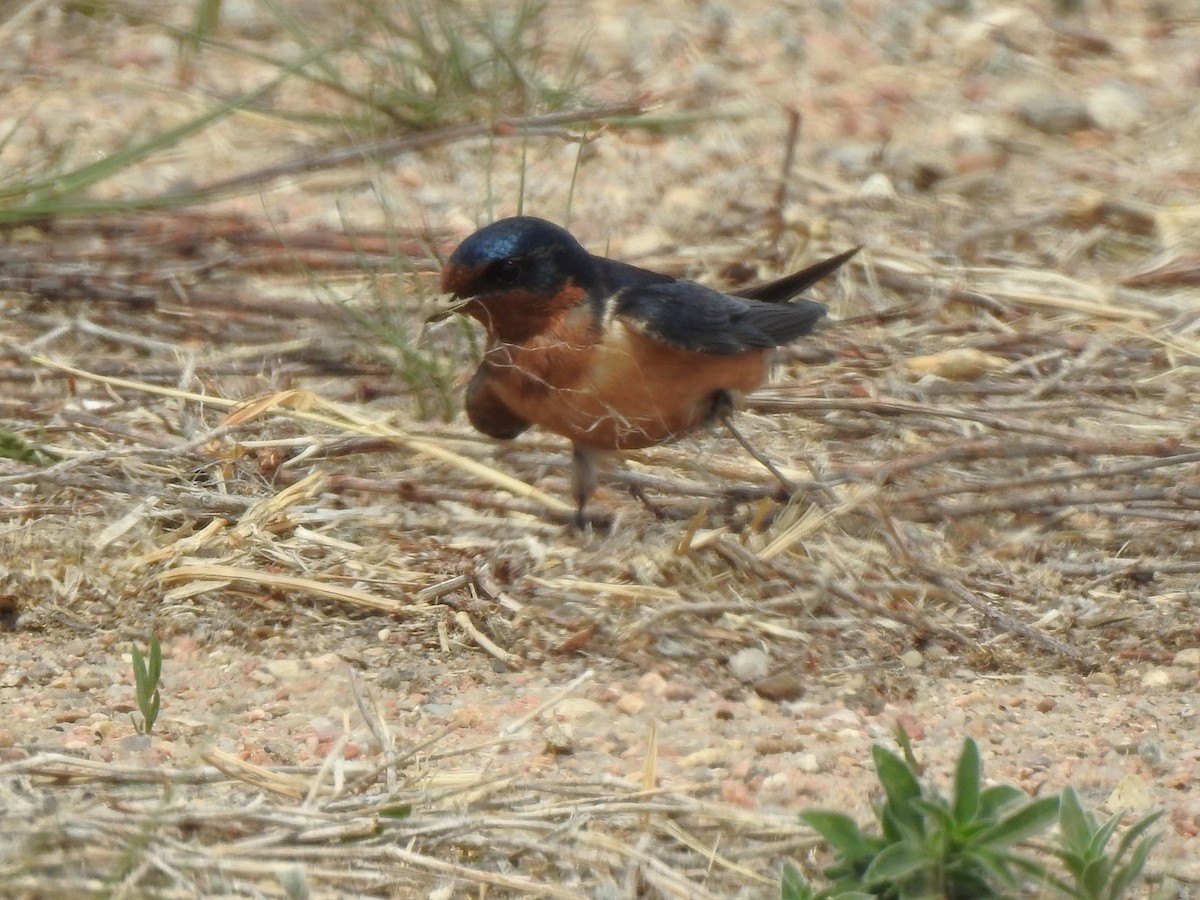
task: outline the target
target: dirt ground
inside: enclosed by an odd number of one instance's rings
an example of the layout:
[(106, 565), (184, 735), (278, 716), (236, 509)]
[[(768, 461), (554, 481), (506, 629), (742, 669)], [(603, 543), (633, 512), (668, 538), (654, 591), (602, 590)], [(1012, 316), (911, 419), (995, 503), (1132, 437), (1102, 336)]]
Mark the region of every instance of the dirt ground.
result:
[[(1163, 839), (1148, 868), (1155, 896), (1200, 897), (1200, 436), (1200, 17), (1191, 3), (926, 2), (578, 2), (550, 3), (533, 35), (547, 84), (575, 72), (578, 106), (629, 107), (607, 123), (519, 122), (372, 160), (270, 179), (203, 206), (5, 226), (0, 261), (0, 429), (54, 455), (0, 461), (0, 895), (47, 896), (773, 896), (782, 861), (823, 862), (795, 813), (816, 806), (869, 815), (874, 780), (868, 748), (905, 728), (934, 782), (944, 785), (964, 737), (980, 741), (987, 777), (1042, 795), (1072, 784), (1098, 816), (1163, 810)], [(782, 354), (771, 383), (747, 400), (741, 427), (801, 488), (786, 504), (766, 470), (717, 430), (614, 461), (595, 503), (612, 521), (586, 535), (568, 530), (566, 442), (537, 432), (503, 447), (474, 434), (459, 410), (473, 339), (453, 322), (421, 331), (436, 301), (436, 261), (480, 223), (521, 210), (569, 224), (590, 250), (730, 287), (860, 244), (858, 258), (812, 294), (832, 308), (827, 327)], [(227, 47), (204, 48), (185, 71), (165, 23), (187, 24), (194, 3), (118, 7), (36, 3), (0, 14), (4, 179), (51, 164), (87, 164), (269, 81), (278, 70)], [(312, 156), (365, 139), (331, 126), (349, 106), (328, 84), (291, 79), (207, 129), (91, 189), (96, 199), (150, 196)], [(305, 48), (269, 9), (247, 0), (222, 6), (221, 41), (286, 60)], [(163, 642), (162, 711), (151, 735), (137, 733), (130, 645)], [(307, 3), (294, 11), (334, 35), (346, 23)], [(489, 109), (449, 123), (490, 121)]]

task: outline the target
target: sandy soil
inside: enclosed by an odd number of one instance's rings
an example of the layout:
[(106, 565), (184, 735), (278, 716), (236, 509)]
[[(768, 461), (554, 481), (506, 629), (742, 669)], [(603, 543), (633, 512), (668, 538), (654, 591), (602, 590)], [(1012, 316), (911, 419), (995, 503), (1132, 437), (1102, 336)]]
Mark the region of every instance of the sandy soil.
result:
[[(646, 105), (643, 117), (593, 130), (585, 147), (559, 132), (449, 142), (388, 160), (296, 177), (192, 211), (5, 232), (0, 338), (0, 426), (67, 459), (39, 476), (33, 463), (0, 459), (0, 892), (23, 897), (99, 890), (122, 896), (281, 895), (294, 862), (315, 896), (483, 896), (476, 870), (500, 873), (493, 896), (769, 896), (780, 861), (811, 852), (793, 814), (811, 805), (870, 813), (870, 747), (903, 727), (943, 785), (964, 736), (980, 741), (988, 776), (1039, 795), (1073, 784), (1096, 812), (1165, 810), (1163, 842), (1150, 867), (1165, 896), (1200, 896), (1200, 642), (1196, 406), (1199, 359), (1200, 19), (1177, 3), (1100, 4), (1057, 20), (1051, 3), (552, 3), (544, 17), (542, 74), (552, 80), (576, 63), (585, 100)], [(755, 442), (812, 488), (790, 505), (736, 498), (730, 487), (769, 496), (771, 479), (726, 436), (712, 432), (632, 456), (597, 496), (616, 526), (585, 536), (566, 531), (552, 498), (566, 499), (564, 444), (543, 434), (497, 449), (390, 367), (398, 355), (331, 301), (344, 299), (378, 317), (377, 296), (413, 338), (431, 301), (425, 246), (443, 253), (483, 221), (521, 208), (571, 225), (590, 249), (721, 284), (752, 280), (859, 243), (859, 261), (816, 293), (835, 313), (828, 329), (782, 357), (774, 382), (751, 400), (742, 421)], [(269, 68), (215, 47), (200, 53), (188, 81), (161, 26), (46, 7), (0, 32), (7, 122), (0, 166), (14, 172), (62, 146), (68, 160), (89, 161), (267, 80)], [(262, 101), (94, 190), (97, 197), (139, 196), (231, 175), (345, 143), (328, 125), (269, 115), (275, 109), (345, 110), (344, 99), (313, 83), (289, 81)], [(382, 768), (415, 804), (403, 856), (377, 857), (311, 830), (375, 788), (346, 785)], [(154, 632), (163, 640), (163, 712), (152, 735), (137, 734), (129, 646)], [(286, 57), (297, 48), (268, 13), (247, 2), (227, 6), (222, 38)], [(519, 826), (446, 824), (536, 809), (554, 827), (518, 852), (504, 843)], [(345, 230), (385, 238), (345, 266), (299, 243)], [(195, 395), (239, 400), (294, 388), (311, 393), (241, 422)], [(450, 374), (470, 371), (455, 325), (426, 337)], [(372, 443), (356, 414), (427, 445)], [(660, 792), (640, 817), (615, 801), (643, 786)], [(790, 110), (800, 114), (799, 139), (781, 191)], [(187, 22), (191, 5), (155, 4), (152, 18)], [(57, 290), (19, 280), (24, 267), (59, 278)], [(77, 261), (94, 294), (80, 297), (65, 273)], [(260, 226), (265, 244), (241, 242), (231, 222)], [(637, 478), (660, 515), (627, 494)], [(419, 271), (387, 263), (401, 244)], [(133, 286), (149, 292), (153, 310), (129, 302)], [(530, 486), (503, 491), (492, 471)], [(574, 795), (570, 824), (553, 816)], [(152, 772), (177, 786), (166, 800)]]

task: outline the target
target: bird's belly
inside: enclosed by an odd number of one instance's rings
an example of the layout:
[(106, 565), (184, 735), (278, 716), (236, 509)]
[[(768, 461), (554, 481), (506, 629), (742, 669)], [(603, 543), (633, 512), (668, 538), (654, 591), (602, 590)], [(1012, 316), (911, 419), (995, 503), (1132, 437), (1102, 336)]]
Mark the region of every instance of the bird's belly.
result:
[(600, 449), (636, 449), (675, 440), (702, 423), (711, 415), (715, 394), (724, 391), (740, 395), (761, 385), (765, 372), (765, 353), (760, 350), (729, 356), (696, 353), (660, 344), (619, 323), (605, 340), (586, 347), (557, 344), (518, 347), (503, 345), (492, 349), (486, 361), (491, 388), (514, 413), (546, 430), (563, 435), (579, 444)]

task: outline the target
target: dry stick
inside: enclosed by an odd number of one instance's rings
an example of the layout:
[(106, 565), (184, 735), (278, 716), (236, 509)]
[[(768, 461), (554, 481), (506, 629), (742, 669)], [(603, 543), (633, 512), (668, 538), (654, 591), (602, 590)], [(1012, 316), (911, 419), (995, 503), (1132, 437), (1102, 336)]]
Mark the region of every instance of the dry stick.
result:
[[(1083, 400), (1083, 394), (1124, 394), (1136, 396), (1161, 396), (1165, 389), (1162, 385), (1133, 384), (1128, 380), (1110, 378), (1095, 378), (1091, 380), (1058, 385), (1053, 393), (1068, 394), (1073, 408), (1078, 408), (1074, 402)], [(940, 382), (921, 385), (923, 392), (930, 397), (973, 395), (1002, 396), (1018, 395), (1024, 397), (1030, 392), (1028, 386), (1022, 383), (1002, 384), (987, 382)], [(1040, 403), (1035, 406), (1031, 404), (1029, 408), (1046, 409), (1047, 403)], [(839, 326), (845, 321), (840, 319)]]
[(785, 139), (783, 158), (771, 213), (771, 240), (777, 250), (786, 225), (785, 212), (790, 176), (794, 163), (796, 148), (798, 142), (802, 121), (802, 115), (798, 109), (790, 107), (787, 111), (788, 119), (788, 128)]
[(214, 195), (223, 195), (261, 186), (284, 178), (416, 151), (472, 138), (522, 136), (526, 130), (644, 114), (646, 108), (644, 102), (634, 101), (620, 104), (605, 104), (531, 116), (500, 117), (492, 120), (440, 128), (417, 134), (407, 135), (337, 149), (323, 154), (297, 159), (195, 187), (181, 188), (163, 196), (179, 198), (180, 203), (194, 202), (189, 198), (203, 198), (205, 202)]
[(1090, 508), (1092, 512), (1112, 518), (1132, 518), (1183, 524), (1194, 528), (1200, 525), (1200, 517), (1187, 515), (1183, 513), (1171, 510), (1159, 510), (1139, 507), (1131, 509), (1121, 505), (1113, 506), (1098, 505)]
[(721, 536), (711, 543), (712, 549), (736, 567), (750, 572), (764, 581), (780, 575), (794, 586), (807, 586), (832, 594), (862, 611), (898, 622), (922, 633), (931, 633), (958, 643), (975, 643), (958, 631), (927, 622), (915, 616), (889, 609), (871, 601), (847, 588), (813, 572), (806, 572), (784, 559), (778, 558), (764, 560), (740, 544)]
[(1086, 439), (1083, 435), (1071, 431), (1040, 426), (1017, 419), (1008, 419), (977, 410), (958, 407), (937, 407), (924, 403), (896, 399), (832, 398), (804, 397), (781, 400), (777, 390), (755, 392), (744, 403), (745, 408), (769, 413), (836, 412), (858, 412), (886, 416), (916, 415), (970, 421), (985, 425), (1007, 434), (1027, 434), (1069, 442)]
[(504, 889), (516, 891), (519, 896), (560, 898), (564, 900), (587, 900), (589, 894), (583, 891), (569, 890), (522, 877), (512, 876), (467, 867), (461, 862), (448, 862), (408, 850), (393, 844), (386, 847), (386, 853), (389, 858), (417, 869), (430, 871), (460, 881), (469, 881), (484, 885), (491, 885)]
[(40, 753), (34, 756), (0, 765), (0, 777), (19, 775), (47, 777), (66, 785), (79, 783), (196, 785), (224, 781), (227, 776), (217, 768), (209, 766), (181, 769), (162, 767), (145, 767), (116, 764), (57, 753)]
[[(492, 509), (503, 512), (524, 514), (534, 518), (548, 518), (563, 525), (573, 519), (574, 513), (566, 510), (548, 509), (541, 504), (488, 492), (467, 490), (424, 484), (404, 479), (377, 479), (341, 474), (328, 476), (327, 489), (336, 493), (361, 492), (397, 496), (407, 503), (421, 504), (456, 503), (478, 509)], [(301, 474), (288, 470), (277, 473), (278, 483), (286, 483), (299, 478)]]
[(1124, 576), (1132, 576), (1139, 568), (1138, 561), (1133, 561), (1122, 567), (1107, 571), (1100, 575), (1089, 580), (1075, 589), (1079, 595), (1085, 595), (1090, 591), (1107, 582), (1112, 581)]
[[(729, 483), (735, 475), (715, 475), (722, 483), (708, 484), (618, 467), (600, 473), (602, 480), (636, 488), (685, 497), (728, 500), (738, 502), (748, 502), (778, 495), (780, 487), (759, 483)], [(543, 453), (533, 449), (514, 449), (505, 456), (522, 465), (565, 468), (570, 461), (561, 454)], [(641, 459), (635, 451), (629, 457), (647, 466), (672, 466), (671, 455), (662, 448), (656, 448), (659, 452)], [(811, 491), (821, 489), (823, 482), (789, 478), (789, 482), (799, 491)], [(679, 455), (680, 460), (690, 457)]]
[(998, 610), (975, 595), (963, 582), (915, 554), (891, 516), (881, 507), (880, 518), (886, 528), (879, 533), (893, 556), (974, 609), (986, 619), (1006, 632), (1022, 636), (1040, 645), (1055, 654), (1067, 658), (1080, 665), (1087, 664), (1087, 659), (1081, 651), (1049, 635)]
[[(378, 699), (361, 685), (353, 669), (347, 668), (347, 677), (351, 686), (356, 706), (381, 749), (384, 760), (392, 760), (395, 756), (395, 735), (387, 725), (386, 716), (380, 706)], [(388, 793), (394, 793), (397, 789), (398, 776), (394, 765), (388, 764), (385, 769), (385, 783)], [(342, 790), (346, 789), (343, 783)]]
[[(572, 506), (521, 481), (429, 441), (411, 437), (402, 431), (372, 420), (352, 409), (343, 407), (306, 392), (286, 391), (245, 401), (235, 401), (219, 397), (203, 395), (119, 378), (98, 376), (86, 370), (61, 363), (36, 355), (30, 361), (48, 368), (68, 372), (75, 376), (108, 385), (234, 411), (227, 418), (228, 424), (237, 424), (268, 412), (290, 419), (320, 424), (343, 430), (359, 429), (359, 433), (382, 435), (395, 441), (397, 446), (426, 455), (482, 478), (511, 493), (537, 501), (551, 510), (573, 512)], [(314, 412), (304, 409), (283, 409), (283, 404), (290, 400), (313, 400), (327, 412)]]
[(532, 721), (576, 691), (580, 686), (594, 677), (593, 669), (587, 669), (544, 702), (525, 714), (501, 727), (498, 733), (501, 739), (515, 734)]
[(1056, 562), (1049, 563), (1053, 568), (1065, 577), (1111, 576), (1129, 573), (1137, 575), (1186, 574), (1200, 572), (1200, 560), (1190, 561), (1178, 561), (1161, 559), (1141, 560), (1116, 560), (1087, 564), (1079, 564)]
[(730, 410), (725, 410), (720, 415), (721, 421), (729, 432), (748, 454), (768, 470), (778, 481), (788, 496), (796, 492), (796, 487), (777, 467), (769, 458), (754, 447), (735, 425)]
[(511, 668), (520, 670), (524, 665), (524, 660), (520, 657), (505, 650), (493, 642), (489, 637), (478, 630), (470, 616), (466, 611), (460, 611), (455, 614), (455, 621), (471, 638), (477, 645)]
[[(835, 596), (854, 607), (871, 615), (895, 621), (912, 629), (920, 635), (934, 635), (957, 644), (976, 646), (978, 642), (957, 630), (929, 622), (917, 616), (888, 608), (872, 601), (845, 586), (816, 575), (807, 575), (798, 567), (783, 559), (773, 559), (768, 564), (773, 573), (796, 585), (808, 585)], [(720, 544), (713, 547), (721, 552)]]
[[(681, 617), (698, 619), (717, 613), (729, 613), (749, 616), (755, 613), (766, 613), (799, 608), (803, 612), (812, 605), (793, 593), (789, 596), (753, 602), (747, 601), (707, 601), (683, 602), (657, 608), (619, 632), (617, 636), (618, 642), (623, 642), (660, 624), (666, 620)], [(712, 549), (736, 565), (733, 555), (726, 556), (725, 551), (730, 546), (738, 546), (722, 539), (712, 542)], [(769, 572), (772, 577), (781, 573)], [(822, 623), (814, 622), (818, 628)]]
[(923, 562), (917, 562), (916, 568), (928, 578), (970, 606), (986, 618), (1006, 631), (1020, 635), (1041, 645), (1055, 654), (1065, 657), (1081, 665), (1091, 665), (1083, 652), (1037, 629), (1001, 612), (978, 597), (961, 582)]
[(308, 593), (333, 601), (391, 614), (397, 616), (420, 616), (425, 613), (405, 602), (377, 596), (354, 588), (331, 584), (304, 577), (291, 576), (223, 565), (196, 564), (178, 566), (159, 574), (159, 580), (162, 585), (183, 581), (204, 585), (217, 582), (226, 582), (268, 590), (275, 589)]
[[(958, 505), (935, 503), (922, 506), (920, 497), (908, 500), (904, 505), (918, 507), (911, 515), (920, 521), (932, 521), (993, 515), (1002, 512), (1052, 512), (1075, 508), (1104, 506), (1106, 513), (1137, 517), (1141, 512), (1138, 507), (1120, 505), (1157, 502), (1165, 505), (1166, 510), (1175, 511), (1171, 519), (1191, 523), (1197, 518), (1178, 514), (1179, 509), (1200, 509), (1200, 487), (1171, 486), (1101, 490), (1082, 492), (1059, 489), (1041, 495), (994, 499)], [(1165, 514), (1151, 507), (1144, 511), (1149, 518), (1162, 518)], [(1195, 505), (1184, 505), (1184, 499)]]
[(1103, 440), (1081, 438), (1074, 441), (1032, 444), (1016, 444), (1003, 440), (976, 441), (957, 444), (953, 446), (892, 461), (881, 467), (877, 464), (861, 467), (862, 473), (871, 475), (881, 483), (886, 483), (899, 474), (952, 462), (980, 461), (999, 458), (1004, 459), (1034, 458), (1049, 456), (1074, 457), (1099, 455), (1160, 457), (1164, 454), (1175, 454), (1178, 450), (1178, 441), (1173, 438), (1152, 442)]
[[(892, 496), (889, 501), (896, 504), (912, 503), (933, 498), (962, 493), (980, 493), (998, 491), (1009, 491), (1022, 488), (1062, 483), (1077, 483), (1084, 480), (1103, 479), (1144, 472), (1165, 467), (1200, 462), (1200, 452), (1188, 452), (1166, 457), (1126, 463), (1109, 467), (1094, 467), (1070, 471), (983, 482), (958, 483), (936, 488), (930, 488)], [(1110, 451), (1096, 450), (1097, 453)]]

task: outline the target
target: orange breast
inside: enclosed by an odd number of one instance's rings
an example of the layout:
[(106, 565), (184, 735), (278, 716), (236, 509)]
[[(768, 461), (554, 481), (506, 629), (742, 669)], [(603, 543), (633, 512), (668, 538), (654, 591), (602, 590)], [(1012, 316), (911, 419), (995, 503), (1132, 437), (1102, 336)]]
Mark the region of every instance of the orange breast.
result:
[(542, 334), (519, 345), (496, 343), (488, 350), (484, 364), (490, 389), (518, 416), (580, 444), (600, 449), (634, 449), (672, 441), (701, 424), (712, 410), (713, 395), (720, 390), (744, 394), (760, 385), (765, 375), (765, 353), (760, 350), (728, 357), (691, 352), (657, 343), (617, 320), (599, 341), (584, 311), (563, 316)]

